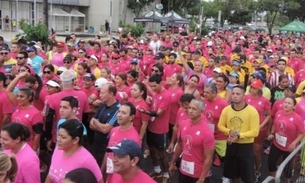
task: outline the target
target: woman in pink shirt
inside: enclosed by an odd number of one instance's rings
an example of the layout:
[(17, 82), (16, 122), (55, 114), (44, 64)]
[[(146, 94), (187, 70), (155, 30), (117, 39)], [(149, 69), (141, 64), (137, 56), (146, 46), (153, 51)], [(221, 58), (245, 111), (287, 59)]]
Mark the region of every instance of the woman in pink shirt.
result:
[(24, 125), (16, 123), (9, 123), (2, 128), (1, 135), (1, 144), (3, 149), (6, 154), (10, 154), (14, 155), (17, 161), (18, 167), (17, 176), (13, 183), (41, 183), (40, 177), (39, 160), (37, 154), (27, 143), (27, 142), (30, 137), (30, 132), (28, 128)]
[(103, 53), (98, 64), (98, 67), (101, 69), (105, 67), (109, 67), (110, 63), (109, 65), (109, 55), (107, 53)]
[[(277, 112), (274, 118), (274, 122), (272, 127), (271, 132), (268, 137), (268, 139), (273, 141), (268, 158), (268, 163), (270, 174), (274, 177), (277, 169), (278, 161), (282, 156), (283, 160), (287, 158), (290, 154), (298, 145), (304, 136), (305, 132), (303, 121), (301, 117), (294, 111), (294, 109), (297, 103), (294, 97), (286, 97), (284, 102), (283, 109)], [(286, 182), (290, 182), (292, 175), (293, 166), (291, 160), (286, 166), (285, 176)]]
[(83, 88), (84, 84), (84, 82), (83, 78), (85, 74), (90, 73), (91, 73), (90, 69), (87, 64), (88, 63), (79, 63), (77, 67), (77, 72), (76, 85), (78, 89), (79, 89)]
[(193, 95), (195, 98), (200, 99), (201, 97), (201, 96), (198, 90), (197, 91), (197, 87), (196, 87), (198, 83), (200, 80), (200, 78), (196, 75), (192, 75), (189, 79), (188, 83), (187, 81), (188, 85), (185, 87), (184, 92), (184, 93), (188, 93)]
[(0, 172), (3, 172), (3, 176), (2, 174), (1, 179), (3, 181), (0, 181), (2, 183), (9, 183), (14, 181), (15, 180), (18, 169), (18, 167), (16, 159), (14, 156), (8, 155), (5, 153), (1, 152), (0, 155)]
[(268, 124), (271, 119), (271, 104), (269, 100), (262, 95), (263, 94), (262, 89), (264, 86), (260, 79), (253, 79), (251, 83), (251, 87), (250, 92), (244, 99), (246, 103), (253, 106), (257, 111), (259, 115), (260, 123), (260, 128), (259, 135), (255, 138), (254, 143), (253, 150), (254, 148), (255, 168), (255, 173), (258, 179), (261, 173), (259, 172), (260, 170), (262, 160), (261, 156), (262, 154), (264, 141), (266, 137), (267, 133), (267, 128)]
[(103, 179), (102, 174), (99, 167), (97, 163), (93, 157), (82, 145), (83, 142), (84, 128), (82, 124), (79, 120), (75, 119), (71, 119), (61, 124), (59, 127), (57, 138), (57, 145), (54, 151), (48, 175), (46, 179), (45, 183), (61, 183), (65, 176), (67, 172), (77, 168), (86, 168), (92, 171), (99, 183), (103, 183)]
[(116, 99), (121, 103), (122, 103), (128, 99), (130, 95), (130, 89), (127, 85), (127, 75), (124, 73), (118, 73), (115, 77), (115, 83), (117, 90)]
[(45, 84), (50, 80), (57, 80), (59, 79), (55, 72), (55, 69), (53, 65), (51, 64), (46, 65), (43, 69), (43, 75), (42, 80), (43, 84)]
[(139, 81), (138, 77), (139, 79), (139, 72), (138, 72), (134, 70), (131, 70), (127, 72), (127, 80), (128, 86), (131, 86), (138, 81)]

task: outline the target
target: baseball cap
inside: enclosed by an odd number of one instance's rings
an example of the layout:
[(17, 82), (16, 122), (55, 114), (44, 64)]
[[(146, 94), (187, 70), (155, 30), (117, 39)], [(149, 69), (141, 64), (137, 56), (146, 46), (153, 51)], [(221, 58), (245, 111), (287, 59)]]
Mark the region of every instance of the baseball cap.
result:
[[(296, 89), (295, 85), (290, 84), (286, 86), (285, 89), (288, 89), (293, 93), (297, 92), (296, 91)], [(303, 91), (304, 93), (304, 90)]]
[(92, 81), (97, 79), (96, 78), (94, 75), (95, 74), (90, 73), (87, 73), (82, 77), (86, 78), (90, 78)]
[(267, 52), (272, 53), (273, 53), (273, 50), (271, 49), (267, 49)]
[(232, 60), (232, 66), (235, 65), (236, 66), (240, 66), (240, 60), (236, 59)]
[(137, 65), (139, 60), (137, 58), (133, 58), (131, 61), (131, 64), (136, 64)]
[(259, 79), (255, 79), (251, 81), (251, 87), (255, 88), (260, 89), (263, 87), (263, 84), (261, 80)]
[(79, 43), (85, 43), (85, 40), (81, 39), (80, 38)]
[(90, 58), (95, 59), (93, 60), (98, 61), (98, 59), (95, 55), (91, 55)]
[(57, 70), (57, 71), (62, 72), (66, 71), (68, 69), (64, 67), (59, 67)]
[(231, 76), (238, 78), (240, 76), (235, 72), (231, 72), (230, 75)]
[(60, 78), (63, 83), (68, 83), (72, 82), (72, 80), (76, 78), (76, 74), (72, 69), (68, 69), (70, 70), (67, 70), (63, 72), (62, 73), (60, 76)]
[(260, 64), (261, 62), (262, 64), (262, 60), (260, 59), (256, 59), (252, 62), (256, 62)]
[(37, 50), (34, 46), (30, 46), (26, 48), (26, 52), (36, 52)]
[(107, 152), (112, 152), (117, 155), (122, 156), (130, 155), (128, 156), (133, 157), (141, 157), (142, 155), (141, 147), (135, 141), (128, 139), (126, 139), (122, 141), (115, 146), (114, 146), (107, 148)]
[(60, 87), (59, 83), (53, 80), (50, 80), (45, 84), (51, 86), (52, 87), (56, 87), (60, 88)]
[(113, 52), (111, 55), (111, 58), (114, 59), (119, 59), (120, 57), (121, 56), (117, 53)]
[(156, 54), (154, 58), (155, 59), (164, 59), (165, 57), (166, 56), (162, 53), (160, 52)]
[(3, 47), (0, 47), (0, 51), (10, 51), (9, 47), (5, 46), (1, 46)]
[(57, 42), (56, 46), (59, 47), (65, 47), (65, 43), (61, 42)]
[(221, 69), (218, 67), (217, 67), (213, 69), (213, 72), (221, 73)]
[(207, 46), (212, 46), (213, 44), (213, 42), (212, 41), (208, 41)]
[(73, 47), (74, 47), (74, 44), (70, 42), (66, 44), (68, 45), (66, 46)]
[(106, 79), (104, 78), (98, 78), (95, 82), (95, 86), (96, 88), (100, 88), (104, 85), (110, 82)]

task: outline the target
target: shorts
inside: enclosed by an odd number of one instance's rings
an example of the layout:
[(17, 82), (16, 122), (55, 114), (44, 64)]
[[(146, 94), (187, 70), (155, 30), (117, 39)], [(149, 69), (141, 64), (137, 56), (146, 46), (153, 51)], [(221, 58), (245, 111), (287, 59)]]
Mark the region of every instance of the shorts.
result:
[(167, 145), (167, 143), (168, 139), (167, 134), (158, 134), (148, 131), (147, 132), (147, 145), (150, 146), (157, 147), (155, 148), (162, 149), (166, 149)]
[(225, 159), (224, 170), (223, 176), (232, 179), (241, 178), (241, 180), (245, 183), (251, 183), (255, 182), (254, 169), (254, 158), (253, 147), (253, 143), (245, 144), (240, 144), (234, 143), (230, 145), (228, 144), (227, 146)]
[(218, 155), (218, 156), (223, 157), (225, 157), (226, 154), (227, 142), (226, 140), (216, 140), (215, 143), (215, 150)]
[[(280, 157), (281, 159), (281, 156), (284, 161), (290, 154), (290, 152), (286, 151), (284, 151), (278, 148), (273, 144), (271, 146), (270, 152), (268, 158), (268, 167), (270, 172), (274, 172), (277, 171), (277, 164)], [(285, 176), (285, 178), (290, 178), (292, 177), (292, 173), (293, 167), (292, 162), (293, 158), (292, 158), (285, 167), (283, 172)]]

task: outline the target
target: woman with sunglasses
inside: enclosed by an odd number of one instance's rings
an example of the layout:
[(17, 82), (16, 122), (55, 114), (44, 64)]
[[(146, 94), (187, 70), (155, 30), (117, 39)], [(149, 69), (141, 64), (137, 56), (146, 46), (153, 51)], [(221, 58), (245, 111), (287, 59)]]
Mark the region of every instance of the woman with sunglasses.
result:
[(77, 57), (76, 64), (79, 64), (87, 61), (86, 54), (86, 50), (84, 49), (79, 49), (78, 52)]
[(29, 146), (27, 142), (30, 138), (30, 132), (28, 128), (24, 125), (17, 123), (12, 122), (7, 124), (2, 128), (1, 135), (1, 144), (3, 149), (6, 154), (13, 155), (16, 159), (18, 165), (18, 169), (16, 177), (14, 181), (16, 183), (41, 183), (40, 173), (39, 166), (39, 159), (36, 152)]
[(75, 119), (71, 119), (66, 121), (59, 126), (57, 137), (57, 145), (54, 151), (52, 158), (51, 164), (48, 175), (46, 179), (45, 183), (61, 183), (65, 176), (67, 172), (77, 168), (86, 168), (92, 171), (99, 183), (103, 183), (103, 178), (101, 173), (100, 168), (95, 160), (91, 154), (83, 147), (84, 135), (84, 128), (82, 124), (79, 120)]
[(57, 80), (59, 79), (55, 72), (55, 69), (53, 65), (51, 64), (47, 64), (49, 65), (44, 66), (43, 70), (43, 74), (42, 81), (44, 85), (50, 80)]
[(67, 69), (71, 69), (75, 71), (77, 70), (77, 66), (76, 61), (77, 58), (73, 55), (71, 54), (67, 54), (64, 59), (63, 62), (63, 66)]
[(125, 70), (125, 66), (120, 63), (120, 56), (119, 51), (116, 51), (111, 54), (111, 59), (109, 67), (111, 71), (112, 76), (113, 75), (117, 75), (118, 73), (125, 72), (126, 68)]

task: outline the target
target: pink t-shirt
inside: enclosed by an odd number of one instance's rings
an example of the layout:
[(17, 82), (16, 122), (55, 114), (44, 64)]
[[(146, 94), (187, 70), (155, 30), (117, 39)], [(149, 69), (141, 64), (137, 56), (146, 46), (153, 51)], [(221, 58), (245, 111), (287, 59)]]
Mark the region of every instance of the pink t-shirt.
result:
[(116, 74), (123, 72), (121, 73), (125, 73), (126, 69), (125, 67), (127, 66), (123, 64), (123, 65), (119, 63), (115, 64), (114, 63), (110, 63), (109, 65), (111, 72), (112, 75), (118, 75)]
[(274, 128), (275, 136), (273, 142), (274, 145), (278, 148), (284, 151), (288, 151), (288, 148), (292, 142), (296, 139), (299, 134), (304, 134), (305, 132), (304, 124), (302, 119), (301, 118), (298, 114), (294, 112), (290, 114), (285, 114), (283, 110), (281, 110), (276, 113), (274, 121)]
[(63, 66), (63, 61), (66, 54), (67, 53), (61, 52), (63, 53), (59, 53), (57, 52), (53, 54), (52, 58), (51, 63), (57, 66), (58, 67)]
[(152, 101), (151, 108), (152, 111), (158, 111), (158, 109), (159, 109), (163, 110), (163, 114), (160, 116), (155, 117), (151, 117), (150, 120), (148, 127), (148, 130), (154, 133), (159, 134), (164, 134), (168, 132), (169, 128), (170, 111), (171, 101), (170, 93), (165, 89), (164, 90), (164, 87), (160, 93), (154, 93), (152, 97)]
[[(258, 97), (254, 97), (252, 94), (248, 94), (247, 96), (246, 94), (244, 101), (248, 104), (252, 106), (256, 109), (259, 114), (260, 124), (263, 122), (267, 111), (271, 112), (271, 104), (269, 100), (263, 96)], [(267, 126), (268, 125), (264, 126), (267, 127)]]
[[(276, 113), (280, 110), (283, 110), (283, 106), (285, 98), (281, 98), (283, 99), (280, 99), (276, 101), (275, 102), (272, 107), (271, 112), (272, 117), (274, 117)], [(303, 113), (302, 109), (298, 103), (295, 107), (295, 111), (297, 114), (301, 114)]]
[(205, 159), (203, 155), (205, 149), (214, 149), (215, 145), (214, 135), (207, 124), (208, 123), (204, 120), (193, 125), (190, 120), (185, 120), (179, 128), (180, 133), (180, 137), (182, 141), (182, 148), (183, 152), (180, 167), (180, 172), (185, 175), (196, 178), (200, 177)]
[(136, 108), (137, 109), (136, 114), (133, 120), (133, 125), (139, 134), (142, 126), (142, 122), (144, 121), (148, 122), (150, 117), (146, 114), (139, 111), (138, 109), (144, 109), (149, 110), (149, 106), (147, 104), (144, 99), (142, 99), (139, 101), (135, 101), (134, 98), (129, 98), (129, 102), (131, 102)]
[(14, 109), (14, 105), (12, 104), (8, 98), (6, 90), (2, 90), (1, 92), (0, 90), (0, 126), (2, 130), (3, 120), (4, 115), (8, 114), (12, 114)]
[(294, 77), (295, 81), (295, 85), (298, 86), (301, 82), (305, 80), (305, 69), (300, 69), (302, 70), (297, 71), (295, 75), (295, 79)]
[[(139, 134), (133, 126), (125, 131), (121, 130), (121, 128), (119, 125), (118, 127), (114, 127), (111, 131), (109, 135), (109, 138), (108, 147), (112, 147), (115, 146), (123, 140), (128, 139), (133, 140), (141, 146), (141, 140), (139, 136)], [(107, 178), (107, 182), (111, 182), (112, 178), (113, 170), (113, 165), (112, 161), (113, 157), (113, 153), (107, 153), (107, 154), (106, 173), (108, 174)]]
[(204, 70), (204, 74), (205, 74), (207, 78), (212, 78), (213, 76), (213, 69), (215, 68), (206, 67)]
[(222, 110), (227, 106), (228, 106), (228, 102), (221, 98), (217, 96), (217, 98), (213, 101), (211, 101), (204, 99), (205, 107), (204, 114), (207, 119), (208, 125), (214, 134), (216, 140), (223, 140), (227, 139), (227, 136), (219, 131), (217, 127)]
[(121, 175), (117, 173), (114, 173), (112, 177), (112, 180), (107, 183), (141, 183), (139, 182), (148, 183), (158, 183), (154, 180), (140, 169), (139, 168), (138, 172), (132, 179), (128, 180), (123, 180)]
[[(17, 175), (15, 180), (14, 183), (41, 183), (40, 172), (40, 167), (39, 169), (40, 164), (38, 156), (28, 144), (26, 144), (15, 154), (14, 155), (17, 161), (18, 167)], [(7, 154), (14, 154), (9, 150), (8, 150), (3, 151)]]
[(78, 101), (79, 102), (79, 106), (77, 110), (76, 115), (78, 119), (82, 119), (83, 112), (84, 113), (89, 111), (89, 106), (86, 94), (82, 91), (78, 91), (71, 89), (67, 90), (64, 90), (58, 93), (57, 93), (50, 95), (48, 102), (49, 107), (55, 111), (55, 123), (53, 123), (53, 128), (52, 132), (53, 142), (56, 142), (56, 132), (57, 122), (59, 121), (60, 117), (59, 110), (60, 106), (59, 105), (61, 101), (61, 99), (67, 96), (71, 96), (75, 97)]
[(33, 130), (33, 126), (39, 123), (43, 123), (43, 117), (41, 113), (33, 106), (27, 107), (29, 108), (24, 109), (18, 106), (16, 110), (12, 115), (11, 120), (12, 118), (12, 122), (16, 122), (24, 125), (27, 126), (30, 132), (30, 138), (28, 142), (29, 146), (33, 147), (34, 136), (35, 134)]
[(184, 90), (183, 92), (182, 88), (178, 87), (174, 89), (171, 88), (167, 91), (169, 91), (171, 95), (171, 99), (170, 116), (170, 124), (174, 125), (176, 122), (177, 113), (180, 107), (180, 99), (183, 94), (184, 94)]
[(164, 73), (166, 77), (170, 77), (175, 73), (182, 73), (182, 67), (180, 65), (176, 64), (171, 64), (167, 65), (167, 70), (163, 69), (167, 72), (165, 73)]
[[(131, 94), (130, 93), (130, 87), (126, 86), (121, 89), (117, 88), (116, 99), (119, 103), (123, 103), (123, 102), (127, 101)], [(127, 96), (127, 98), (123, 98), (126, 94)]]
[(49, 176), (52, 182), (53, 183), (61, 183), (65, 176), (68, 172), (77, 168), (86, 168), (90, 170), (95, 176), (98, 181), (99, 181), (103, 178), (99, 167), (96, 161), (92, 155), (83, 147), (80, 147), (73, 155), (66, 157), (63, 150), (60, 150), (56, 147), (53, 154), (49, 172), (48, 176)]

